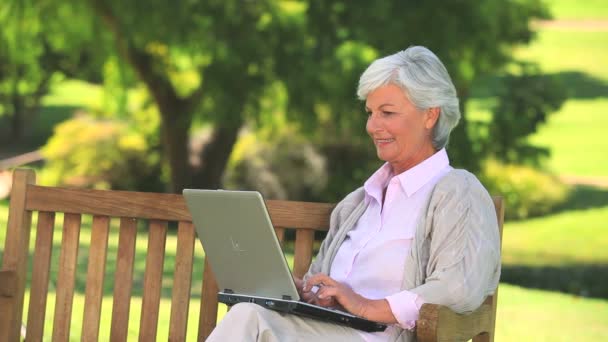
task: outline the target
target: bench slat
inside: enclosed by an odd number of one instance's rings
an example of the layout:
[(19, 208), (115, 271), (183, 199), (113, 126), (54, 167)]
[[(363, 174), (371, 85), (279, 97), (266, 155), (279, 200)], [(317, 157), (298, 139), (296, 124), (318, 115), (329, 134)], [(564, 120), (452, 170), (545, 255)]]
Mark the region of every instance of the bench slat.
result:
[(275, 227), (275, 232), (278, 239), (281, 245), (282, 247), (283, 245), (285, 233), (285, 228), (279, 228)]
[(310, 230), (297, 230), (296, 234), (294, 262), (294, 275), (300, 278), (302, 278), (307, 271), (310, 265), (312, 258), (312, 254), (314, 239), (314, 231)]
[(205, 260), (203, 278), (200, 311), (199, 322), (198, 341), (203, 342), (205, 341), (215, 327), (217, 319), (218, 303), (217, 295), (219, 291), (217, 283), (210, 264), (205, 255)]
[(162, 277), (165, 251), (167, 228), (167, 221), (151, 220), (149, 226), (149, 232), (145, 274), (144, 275), (142, 307), (139, 334), (139, 341), (155, 341), (157, 332), (158, 315), (162, 285)]
[(55, 213), (49, 212), (40, 212), (39, 211), (34, 254), (29, 306), (27, 324), (27, 339), (30, 341), (39, 341), (43, 340), (44, 324), (47, 299), (52, 248), (55, 217)]
[(113, 298), (112, 317), (110, 336), (110, 341), (126, 341), (128, 336), (128, 330), (129, 314), (131, 297), (134, 259), (137, 228), (137, 220), (133, 218), (121, 217), (120, 222), (119, 242), (116, 260), (116, 267)]
[(101, 309), (105, 271), (110, 219), (106, 216), (94, 216), (93, 220), (88, 265), (85, 295), (85, 300), (82, 333), (82, 340), (89, 341), (94, 341), (98, 340)]
[(64, 216), (64, 220), (61, 251), (60, 253), (57, 284), (56, 291), (56, 299), (53, 330), (53, 341), (68, 341), (69, 339), (75, 278), (81, 221), (81, 215), (66, 213)]
[[(27, 185), (28, 196), (26, 202), (26, 209), (56, 212), (81, 213), (104, 216), (117, 217), (135, 217), (143, 219), (152, 219), (172, 221), (193, 221), (184, 200), (182, 195), (102, 190), (58, 188), (33, 185)], [(300, 228), (320, 230), (327, 230), (329, 225), (329, 214), (335, 205), (326, 203), (267, 200), (266, 202), (273, 224), (279, 227)]]
[(189, 304), (190, 300), (195, 236), (193, 223), (181, 221), (178, 226), (177, 245), (177, 249), (175, 261), (175, 267), (170, 321), (169, 336), (169, 341), (185, 341), (187, 328)]

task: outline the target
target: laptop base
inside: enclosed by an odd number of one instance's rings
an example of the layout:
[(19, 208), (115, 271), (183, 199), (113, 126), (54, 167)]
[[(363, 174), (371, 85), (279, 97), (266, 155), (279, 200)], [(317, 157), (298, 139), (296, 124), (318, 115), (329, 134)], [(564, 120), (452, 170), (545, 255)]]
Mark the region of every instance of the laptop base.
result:
[(384, 331), (387, 327), (385, 324), (368, 320), (345, 312), (330, 309), (294, 300), (288, 300), (260, 297), (235, 294), (231, 293), (219, 292), (218, 297), (219, 302), (229, 305), (245, 302), (254, 303), (269, 309), (281, 312), (293, 314), (309, 318), (347, 326), (356, 329), (368, 332), (373, 332)]

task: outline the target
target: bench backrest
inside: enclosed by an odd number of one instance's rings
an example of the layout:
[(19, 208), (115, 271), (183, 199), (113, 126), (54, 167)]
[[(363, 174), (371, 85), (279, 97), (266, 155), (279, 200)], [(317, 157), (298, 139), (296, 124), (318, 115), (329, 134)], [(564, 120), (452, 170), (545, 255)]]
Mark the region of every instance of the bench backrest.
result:
[[(201, 281), (200, 306), (197, 333), (198, 341), (204, 341), (216, 324), (217, 314), (217, 285), (209, 264), (205, 261), (203, 270), (194, 266), (196, 249), (202, 249), (196, 238), (190, 216), (182, 195), (47, 187), (35, 186), (35, 173), (30, 170), (16, 170), (14, 174), (2, 268), (0, 286), (0, 341), (15, 341), (19, 339), (22, 322), (26, 322), (27, 339), (32, 341), (43, 340), (45, 319), (53, 321), (52, 332), (53, 341), (69, 341), (72, 315), (82, 315), (82, 340), (97, 340), (99, 335), (102, 300), (105, 292), (113, 292), (111, 322), (104, 322), (102, 329), (109, 329), (111, 341), (127, 341), (129, 319), (132, 313), (130, 306), (132, 293), (141, 293), (141, 312), (139, 320), (139, 340), (156, 340), (160, 304), (163, 287), (170, 287), (171, 296), (169, 327), (169, 341), (185, 341), (190, 303), (196, 303), (191, 292), (192, 284)], [(268, 200), (267, 205), (278, 236), (282, 240), (286, 229), (296, 229), (294, 252), (294, 275), (301, 276), (306, 272), (312, 259), (315, 230), (327, 230), (333, 204)], [(64, 215), (57, 272), (51, 272), (55, 219), (58, 212)], [(84, 305), (73, 306), (76, 277), (85, 277)], [(37, 223), (31, 270), (28, 262), (32, 214), (37, 211)], [(166, 244), (176, 244), (173, 271), (164, 271)], [(81, 225), (84, 215), (91, 215), (90, 241), (80, 241)], [(53, 317), (44, 317), (49, 296), (49, 283), (55, 284), (55, 300)], [(112, 227), (110, 220), (119, 221), (117, 250), (107, 248)], [(112, 285), (105, 280), (106, 261), (115, 259), (115, 271)], [(144, 256), (137, 255), (136, 238), (147, 233), (147, 245)], [(145, 270), (141, 279), (133, 277), (135, 264), (145, 259)], [(29, 304), (26, 320), (23, 316), (25, 288), (29, 288)], [(79, 253), (85, 256), (88, 242), (88, 260), (79, 260)], [(78, 272), (79, 265), (83, 267), (86, 262), (86, 272)], [(502, 210), (501, 201), (496, 201), (498, 213)], [(175, 234), (169, 230), (169, 225), (178, 227)], [(495, 299), (489, 298), (495, 310)], [(171, 285), (164, 273), (169, 273)], [(142, 224), (147, 224), (147, 229), (141, 229)]]

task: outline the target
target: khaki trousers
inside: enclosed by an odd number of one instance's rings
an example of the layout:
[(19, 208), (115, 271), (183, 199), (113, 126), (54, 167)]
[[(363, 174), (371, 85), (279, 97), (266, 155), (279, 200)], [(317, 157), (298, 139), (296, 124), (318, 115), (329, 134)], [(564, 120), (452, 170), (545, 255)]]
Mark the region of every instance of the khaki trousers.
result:
[(264, 342), (303, 341), (312, 341), (316, 342), (329, 341), (363, 341), (362, 337), (353, 329), (338, 325), (301, 317), (295, 315), (279, 313), (251, 303), (240, 303), (233, 306), (207, 339), (212, 342), (241, 341), (251, 342), (255, 341)]

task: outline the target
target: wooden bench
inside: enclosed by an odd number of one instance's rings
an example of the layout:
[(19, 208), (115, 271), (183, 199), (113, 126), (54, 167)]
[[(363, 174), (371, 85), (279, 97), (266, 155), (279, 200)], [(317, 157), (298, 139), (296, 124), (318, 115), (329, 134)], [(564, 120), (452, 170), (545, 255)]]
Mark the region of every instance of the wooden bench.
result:
[[(46, 187), (35, 185), (35, 173), (30, 170), (16, 170), (14, 174), (2, 268), (0, 272), (0, 341), (19, 341), (22, 324), (26, 326), (28, 341), (39, 341), (51, 335), (53, 341), (69, 341), (72, 313), (82, 316), (81, 340), (98, 340), (100, 328), (109, 331), (111, 341), (127, 341), (130, 301), (134, 286), (141, 286), (142, 300), (139, 327), (139, 341), (156, 340), (166, 242), (170, 223), (177, 226), (175, 265), (171, 287), (171, 305), (168, 335), (170, 341), (182, 341), (186, 339), (187, 322), (190, 304), (199, 302), (190, 298), (193, 279), (202, 279), (199, 322), (196, 328), (199, 342), (205, 340), (216, 324), (218, 308), (216, 283), (212, 272), (206, 261), (203, 274), (193, 274), (194, 248), (202, 248), (196, 240), (191, 218), (181, 195)], [(476, 336), (473, 341), (492, 341), (495, 323), (496, 299), (495, 295), (488, 298), (478, 310), (469, 315), (458, 315), (443, 306), (424, 304), (416, 327), (419, 341), (445, 341), (467, 340)], [(306, 272), (313, 257), (314, 234), (316, 230), (327, 230), (332, 204), (268, 200), (267, 204), (280, 240), (284, 235), (285, 229), (295, 229), (295, 255), (293, 272), (299, 277)], [(115, 271), (113, 282), (112, 318), (110, 322), (99, 322), (104, 285), (104, 272), (108, 255), (108, 240), (111, 217), (120, 221)], [(73, 307), (74, 289), (77, 266), (82, 215), (92, 215), (91, 236), (88, 254), (84, 305)], [(137, 234), (149, 234), (143, 279), (133, 279), (135, 256), (135, 241)], [(54, 280), (50, 267), (56, 213), (64, 213), (58, 271)], [(50, 281), (55, 282), (55, 307), (53, 317), (44, 317)], [(32, 263), (29, 256), (32, 215), (37, 211), (37, 223)], [(501, 199), (494, 198), (501, 229), (503, 212)], [(23, 317), (25, 289), (29, 289), (29, 306), (27, 317)], [(148, 222), (148, 230), (138, 232), (137, 221)], [(53, 331), (44, 331), (44, 319), (53, 321)]]

